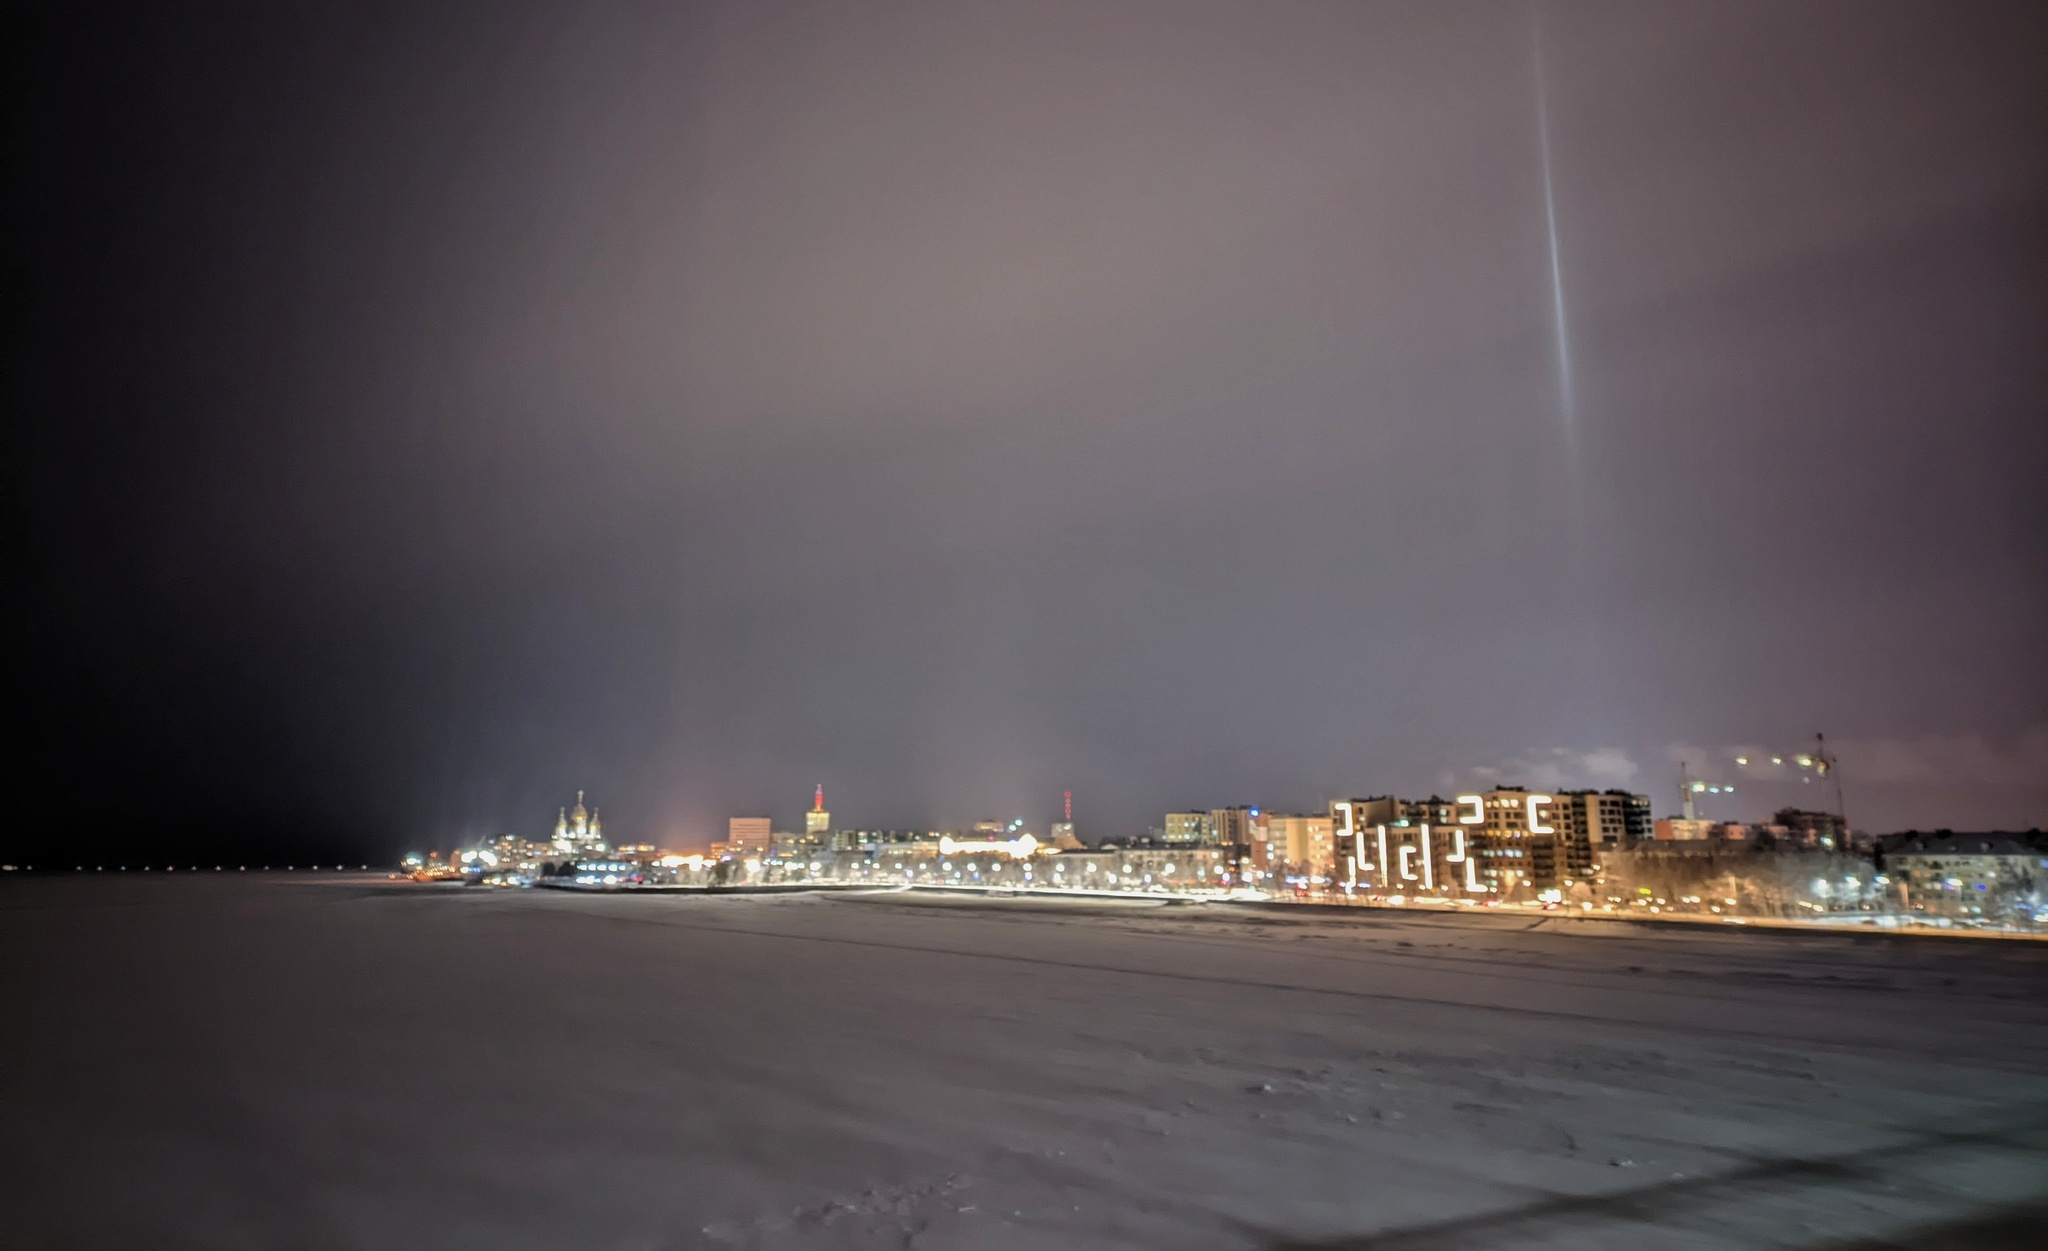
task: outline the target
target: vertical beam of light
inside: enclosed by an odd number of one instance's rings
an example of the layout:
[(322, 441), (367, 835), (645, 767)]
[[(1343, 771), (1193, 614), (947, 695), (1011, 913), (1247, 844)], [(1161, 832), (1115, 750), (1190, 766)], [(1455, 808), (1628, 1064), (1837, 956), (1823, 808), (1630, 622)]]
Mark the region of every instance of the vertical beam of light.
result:
[(1561, 417), (1568, 444), (1575, 439), (1577, 419), (1575, 392), (1570, 352), (1555, 199), (1549, 116), (1541, 36), (1540, 9), (1532, 5), (1532, 17), (1540, 149), (1552, 292), (1553, 314)]
[(1609, 722), (1612, 700), (1611, 669), (1604, 659), (1605, 615), (1593, 609), (1602, 597), (1602, 579), (1597, 576), (1593, 519), (1596, 493), (1589, 488), (1580, 437), (1577, 392), (1564, 281), (1544, 41), (1543, 0), (1530, 0), (1529, 10), (1544, 218), (1547, 239), (1558, 402), (1559, 448), (1562, 454), (1561, 569), (1572, 602), (1585, 607), (1574, 655), (1566, 663), (1577, 669), (1585, 702), (1578, 714), (1603, 727)]

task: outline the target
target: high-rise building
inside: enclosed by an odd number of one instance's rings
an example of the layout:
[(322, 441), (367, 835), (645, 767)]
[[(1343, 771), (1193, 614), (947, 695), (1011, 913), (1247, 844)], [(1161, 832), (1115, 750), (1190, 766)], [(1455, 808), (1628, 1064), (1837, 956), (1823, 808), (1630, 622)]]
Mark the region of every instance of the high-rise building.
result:
[(1607, 793), (1622, 796), (1625, 842), (1630, 844), (1651, 839), (1653, 834), (1653, 810), (1650, 795), (1618, 791), (1612, 791)]
[(731, 853), (737, 855), (764, 854), (772, 850), (774, 837), (771, 818), (764, 816), (754, 817), (741, 816), (729, 818), (727, 846)]
[(1247, 867), (1265, 867), (1263, 856), (1255, 856), (1255, 829), (1260, 809), (1240, 806), (1211, 810), (1209, 814), (1211, 832), (1216, 844), (1224, 850), (1226, 863), (1233, 878), (1240, 880)]
[[(1338, 816), (1341, 809), (1348, 809), (1352, 829), (1370, 831), (1381, 825), (1394, 825), (1406, 818), (1408, 803), (1390, 795), (1377, 796), (1337, 801), (1332, 802), (1333, 816)], [(1340, 818), (1339, 827), (1344, 824)]]
[(1650, 797), (1611, 788), (1605, 791), (1582, 790), (1557, 792), (1550, 810), (1549, 822), (1555, 829), (1560, 856), (1559, 873), (1564, 882), (1588, 881), (1598, 866), (1602, 852), (1625, 848), (1652, 835)]
[(830, 814), (824, 807), (823, 787), (820, 783), (815, 790), (813, 809), (805, 814), (805, 833), (807, 841), (815, 840), (818, 845), (824, 844), (831, 828)]
[(1230, 847), (1248, 847), (1252, 839), (1252, 829), (1258, 810), (1247, 807), (1211, 809), (1208, 814), (1208, 827), (1211, 837), (1217, 844)]
[(1382, 824), (1393, 826), (1405, 823), (1412, 826), (1428, 824), (1434, 827), (1455, 824), (1458, 819), (1458, 806), (1454, 801), (1433, 795), (1427, 800), (1403, 800), (1390, 794), (1332, 802), (1333, 816), (1342, 805), (1349, 805), (1354, 827), (1371, 830)]
[(1401, 801), (1389, 795), (1332, 800), (1333, 862), (1336, 879), (1349, 889), (1363, 884), (1369, 891), (1375, 887), (1377, 828), (1393, 824), (1399, 819)]
[(1497, 897), (1557, 888), (1563, 880), (1554, 824), (1551, 820), (1554, 796), (1506, 786), (1478, 794), (1457, 797), (1464, 810), (1458, 820), (1477, 832), (1478, 875)]
[(1204, 811), (1167, 812), (1161, 835), (1162, 842), (1178, 845), (1214, 845), (1216, 839), (1209, 812)]
[(799, 855), (826, 850), (834, 844), (830, 813), (825, 810), (822, 783), (814, 791), (813, 807), (805, 813), (804, 829), (801, 834), (777, 832), (774, 837), (774, 845), (779, 852), (788, 855)]
[(1491, 888), (1481, 876), (1479, 850), (1486, 841), (1480, 830), (1480, 796), (1467, 796), (1455, 801), (1435, 796), (1415, 802), (1385, 795), (1332, 802), (1334, 880), (1347, 888), (1392, 895), (1464, 898), (1487, 892)]
[(1570, 827), (1575, 836), (1581, 836), (1594, 851), (1622, 847), (1649, 836), (1651, 797), (1614, 789), (1604, 791), (1582, 790), (1558, 792), (1555, 797), (1552, 823), (1562, 829)]
[(1327, 878), (1331, 876), (1336, 866), (1333, 819), (1327, 814), (1280, 814), (1260, 811), (1253, 826), (1253, 859), (1272, 871)]
[(1350, 886), (1384, 893), (1510, 896), (1559, 889), (1594, 876), (1601, 850), (1622, 847), (1651, 836), (1649, 797), (1616, 790), (1567, 792), (1556, 796), (1505, 786), (1484, 792), (1412, 801), (1384, 795), (1336, 801), (1331, 805), (1336, 878)]

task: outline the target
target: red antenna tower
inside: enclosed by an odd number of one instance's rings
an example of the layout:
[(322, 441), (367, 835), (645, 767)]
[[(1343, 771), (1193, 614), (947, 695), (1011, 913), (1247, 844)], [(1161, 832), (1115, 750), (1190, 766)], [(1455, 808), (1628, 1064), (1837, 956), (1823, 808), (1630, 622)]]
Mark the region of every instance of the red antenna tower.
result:
[(1067, 823), (1071, 824), (1072, 818), (1072, 802), (1071, 790), (1064, 792), (1064, 818)]
[(823, 788), (822, 784), (818, 784), (816, 788), (814, 800), (814, 811), (822, 812), (824, 803)]

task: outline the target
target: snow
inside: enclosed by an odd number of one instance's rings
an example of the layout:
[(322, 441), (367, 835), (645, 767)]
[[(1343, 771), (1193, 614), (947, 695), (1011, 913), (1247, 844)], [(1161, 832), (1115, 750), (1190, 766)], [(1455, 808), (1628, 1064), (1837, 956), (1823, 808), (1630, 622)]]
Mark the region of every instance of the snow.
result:
[(0, 1031), (0, 1154), (10, 1245), (379, 1248), (1344, 1248), (1820, 1246), (1946, 1229), (1959, 1245), (2035, 1245), (2048, 1213), (2048, 944), (1729, 930), (1511, 917), (880, 894), (698, 897), (466, 890), (349, 876), (13, 879), (0, 889), (6, 1028)]

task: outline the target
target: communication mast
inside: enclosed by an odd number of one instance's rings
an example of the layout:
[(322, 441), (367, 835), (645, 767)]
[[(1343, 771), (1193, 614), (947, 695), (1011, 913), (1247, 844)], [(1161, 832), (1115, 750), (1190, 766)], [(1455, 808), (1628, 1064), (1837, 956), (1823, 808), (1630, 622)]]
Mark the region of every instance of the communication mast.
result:
[(1060, 850), (1078, 850), (1082, 846), (1074, 835), (1072, 816), (1072, 792), (1068, 791), (1063, 793), (1063, 820), (1054, 824), (1050, 837), (1050, 841), (1053, 847)]
[(1833, 780), (1836, 800), (1835, 814), (1842, 824), (1842, 838), (1846, 839), (1848, 830), (1845, 805), (1837, 758), (1827, 752), (1823, 734), (1817, 732), (1815, 736), (1816, 748), (1814, 755), (1815, 771), (1821, 778)]

